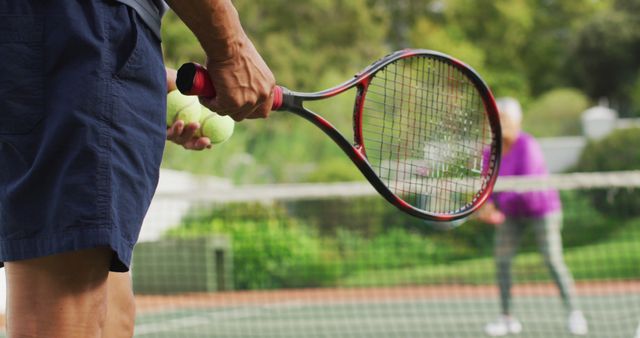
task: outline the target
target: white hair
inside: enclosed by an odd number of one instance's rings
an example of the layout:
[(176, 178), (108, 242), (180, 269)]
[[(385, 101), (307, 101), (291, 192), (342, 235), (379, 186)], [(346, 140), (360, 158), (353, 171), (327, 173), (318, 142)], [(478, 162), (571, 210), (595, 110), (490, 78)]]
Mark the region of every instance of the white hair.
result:
[(514, 98), (510, 97), (504, 97), (496, 99), (497, 108), (500, 114), (508, 116), (513, 122), (520, 124), (522, 120), (522, 109), (520, 104), (518, 100)]

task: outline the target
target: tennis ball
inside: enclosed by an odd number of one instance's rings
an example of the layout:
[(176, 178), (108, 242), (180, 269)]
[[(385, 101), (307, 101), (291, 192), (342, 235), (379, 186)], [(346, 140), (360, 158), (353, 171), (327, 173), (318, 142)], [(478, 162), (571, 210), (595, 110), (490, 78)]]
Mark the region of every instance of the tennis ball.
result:
[(178, 120), (184, 121), (185, 125), (194, 122), (199, 122), (201, 117), (201, 106), (197, 97), (198, 96), (188, 96), (184, 95), (177, 90), (172, 90), (167, 96), (167, 125), (170, 126)]
[(212, 144), (217, 144), (222, 143), (229, 139), (233, 133), (235, 122), (231, 117), (218, 115), (217, 113), (213, 112), (205, 107), (202, 107), (202, 110), (200, 124), (200, 136), (208, 137)]

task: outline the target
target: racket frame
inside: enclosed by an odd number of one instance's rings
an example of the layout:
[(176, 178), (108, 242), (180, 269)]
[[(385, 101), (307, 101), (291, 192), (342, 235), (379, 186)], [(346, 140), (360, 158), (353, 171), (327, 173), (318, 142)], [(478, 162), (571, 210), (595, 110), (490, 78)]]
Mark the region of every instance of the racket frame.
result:
[[(390, 54), (380, 59), (369, 66), (349, 80), (332, 88), (313, 93), (297, 92), (282, 87), (282, 104), (273, 109), (279, 111), (288, 111), (304, 118), (319, 128), (336, 143), (351, 160), (376, 190), (382, 196), (390, 203), (402, 211), (416, 217), (427, 220), (441, 222), (450, 222), (465, 218), (478, 209), (488, 198), (491, 194), (498, 175), (501, 152), (502, 135), (498, 113), (494, 97), (487, 85), (471, 67), (448, 55), (435, 51), (423, 49), (405, 49)], [(390, 190), (378, 176), (367, 160), (362, 127), (363, 111), (368, 87), (370, 82), (377, 72), (395, 61), (421, 55), (427, 56), (447, 63), (457, 68), (471, 81), (480, 94), (489, 121), (493, 144), (490, 151), (488, 181), (485, 185), (486, 189), (477, 193), (471, 206), (460, 210), (454, 213), (437, 213), (427, 212), (413, 206), (402, 199)], [(335, 96), (355, 87), (357, 89), (353, 113), (353, 143), (343, 135), (327, 120), (318, 114), (304, 107), (304, 102), (320, 100)]]

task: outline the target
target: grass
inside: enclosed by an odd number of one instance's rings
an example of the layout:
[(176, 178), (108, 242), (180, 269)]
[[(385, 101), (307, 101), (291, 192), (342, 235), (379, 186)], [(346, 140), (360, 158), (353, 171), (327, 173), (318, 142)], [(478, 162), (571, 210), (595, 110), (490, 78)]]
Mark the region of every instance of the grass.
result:
[[(634, 226), (623, 229), (609, 238), (599, 243), (569, 249), (565, 250), (565, 261), (576, 280), (594, 280), (640, 278), (640, 227)], [(386, 286), (426, 284), (493, 284), (495, 280), (494, 261), (492, 257), (481, 257), (447, 264), (433, 265), (425, 264), (417, 267), (397, 269), (381, 269), (362, 271), (345, 278), (339, 283), (343, 286)], [(516, 256), (513, 267), (514, 274), (519, 281), (548, 281), (550, 277), (540, 254), (536, 252), (523, 252)]]

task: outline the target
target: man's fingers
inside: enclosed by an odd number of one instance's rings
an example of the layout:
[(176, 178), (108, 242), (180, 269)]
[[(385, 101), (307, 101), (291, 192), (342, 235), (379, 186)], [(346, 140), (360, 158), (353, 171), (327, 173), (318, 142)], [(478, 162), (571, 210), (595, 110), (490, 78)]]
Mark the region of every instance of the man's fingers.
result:
[(250, 119), (254, 119), (267, 118), (269, 115), (271, 111), (271, 107), (272, 105), (271, 101), (264, 103), (257, 107), (254, 111), (249, 114), (246, 118)]
[(178, 121), (177, 121), (168, 129), (167, 134), (167, 139), (173, 141), (182, 133), (184, 126), (184, 122), (180, 120)]
[(255, 99), (250, 99), (244, 100), (240, 97), (228, 96), (230, 97), (223, 97), (221, 93), (214, 98), (200, 97), (200, 102), (201, 104), (222, 116), (229, 116), (237, 122), (247, 119), (253, 119), (268, 118), (273, 102), (273, 89), (275, 85), (266, 91), (262, 90), (259, 92), (255, 93)]
[(196, 122), (185, 125), (183, 121), (179, 120), (174, 123), (167, 131), (167, 139), (179, 145), (182, 145), (185, 149), (192, 150), (202, 150), (211, 148), (211, 142), (209, 138), (205, 137), (197, 137), (197, 132), (199, 128), (199, 123)]
[(173, 141), (179, 144), (184, 144), (188, 142), (196, 136), (197, 131), (199, 127), (199, 123), (195, 122), (191, 123), (190, 123), (183, 128), (180, 133), (176, 133), (175, 137)]
[(211, 143), (209, 139), (205, 137), (202, 137), (198, 138), (193, 138), (186, 142), (182, 144), (181, 144), (185, 149), (189, 150), (200, 151), (206, 149), (210, 149), (211, 147)]
[(235, 110), (236, 111), (230, 110), (224, 110), (219, 108), (220, 111), (225, 111), (217, 114), (224, 116), (228, 115), (237, 122), (239, 122), (245, 119), (254, 119), (267, 118), (271, 111), (271, 107), (272, 103), (269, 101), (258, 105), (248, 104), (239, 109)]
[(193, 148), (189, 148), (193, 150), (197, 150), (210, 149), (211, 147), (211, 142), (209, 138), (205, 137), (201, 137), (196, 139), (193, 145)]

